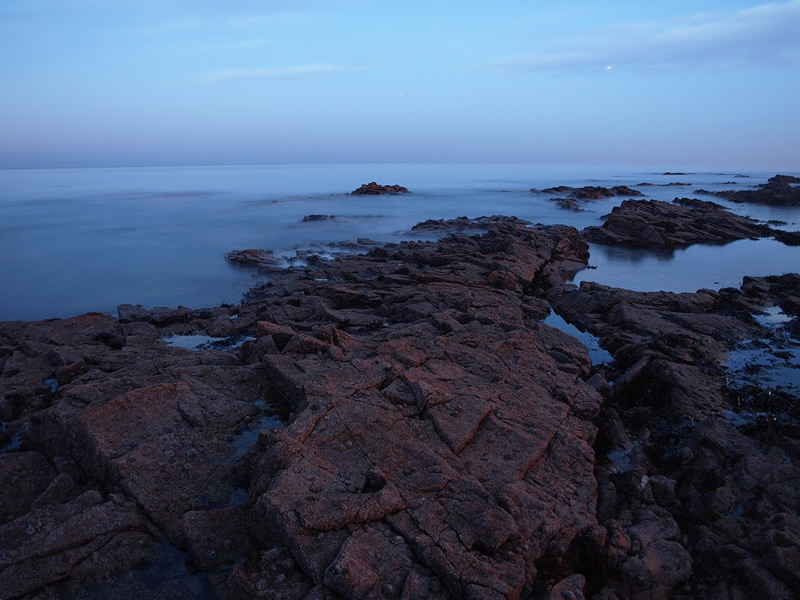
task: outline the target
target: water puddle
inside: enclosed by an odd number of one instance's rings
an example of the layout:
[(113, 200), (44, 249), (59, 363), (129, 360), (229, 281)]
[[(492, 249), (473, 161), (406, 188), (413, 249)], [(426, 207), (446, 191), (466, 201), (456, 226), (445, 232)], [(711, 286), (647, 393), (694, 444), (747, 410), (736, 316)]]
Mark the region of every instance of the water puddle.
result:
[(213, 337), (205, 335), (174, 335), (166, 338), (161, 338), (168, 346), (182, 348), (197, 351), (201, 351), (214, 349), (219, 350), (231, 350), (239, 347), (246, 341), (250, 341), (256, 338), (249, 336)]
[(252, 445), (256, 443), (260, 431), (267, 429), (274, 430), (282, 428), (284, 424), (279, 413), (267, 406), (264, 401), (260, 400), (253, 403), (257, 406), (265, 413), (250, 421), (248, 425), (239, 432), (232, 442), (235, 448), (235, 453), (231, 460), (234, 461), (243, 455)]
[(560, 316), (551, 310), (550, 314), (542, 322), (545, 324), (560, 330), (580, 340), (588, 349), (593, 365), (607, 364), (613, 362), (613, 356), (607, 351), (600, 347), (598, 338), (588, 332), (583, 332), (573, 325), (569, 324)]
[(722, 414), (732, 425), (740, 429), (759, 429), (779, 427), (797, 422), (800, 417), (800, 405), (797, 401), (800, 396), (800, 341), (791, 334), (790, 327), (794, 319), (783, 313), (779, 307), (770, 307), (760, 314), (753, 317), (763, 327), (764, 336), (743, 341), (730, 353), (726, 365), (729, 375), (727, 386), (729, 400), (734, 409)]
[(791, 322), (793, 318), (790, 316), (785, 314), (779, 306), (770, 306), (772, 307), (767, 307), (763, 313), (753, 315), (755, 320), (763, 327), (770, 328), (774, 328)]
[(771, 419), (777, 420), (777, 417), (771, 416), (768, 412), (762, 411), (747, 411), (737, 412), (729, 410), (723, 412), (723, 416), (727, 419), (730, 424), (738, 428), (757, 425), (760, 421)]
[(794, 319), (783, 313), (779, 307), (769, 307), (763, 313), (754, 315), (754, 319), (763, 327), (765, 335), (761, 338), (745, 340), (730, 353), (726, 366), (730, 374), (729, 387), (736, 388), (751, 386), (768, 390), (773, 389), (800, 397), (800, 341), (792, 335), (787, 327)]
[[(232, 441), (235, 450), (228, 462), (235, 462), (240, 458), (257, 442), (259, 434), (262, 430), (275, 430), (284, 428), (285, 414), (282, 418), (281, 412), (263, 400), (258, 400), (252, 403), (260, 409), (261, 414), (247, 423), (237, 434)], [(229, 496), (226, 503), (220, 507), (242, 504), (248, 500), (248, 490), (241, 487), (236, 487)]]
[(80, 591), (69, 590), (69, 597), (84, 600), (103, 600), (107, 598), (190, 598), (196, 600), (218, 600), (219, 597), (212, 586), (206, 574), (201, 573), (191, 574), (186, 565), (188, 555), (167, 543), (157, 545), (159, 556), (155, 563), (132, 569)]
[[(20, 449), (22, 444), (22, 437), (20, 431), (18, 431), (12, 435), (8, 441), (0, 446), (0, 453), (13, 452)], [(0, 440), (7, 438), (8, 428), (8, 424), (4, 421), (0, 421)]]
[(606, 454), (606, 457), (609, 462), (608, 468), (612, 472), (623, 472), (630, 469), (632, 447), (625, 449), (619, 448), (611, 451)]

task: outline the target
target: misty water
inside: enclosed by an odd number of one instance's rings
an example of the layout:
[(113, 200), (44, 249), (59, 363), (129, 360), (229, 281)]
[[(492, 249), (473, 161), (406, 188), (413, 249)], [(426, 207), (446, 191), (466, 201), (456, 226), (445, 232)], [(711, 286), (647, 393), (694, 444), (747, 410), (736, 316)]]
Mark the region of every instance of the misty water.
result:
[[(627, 185), (643, 191), (644, 197), (669, 201), (676, 197), (710, 198), (735, 212), (794, 231), (800, 230), (800, 209), (744, 205), (693, 194), (693, 190), (747, 189), (777, 173), (798, 174), (784, 169), (755, 170), (695, 169), (680, 175), (664, 175), (665, 168), (529, 165), (304, 165), (217, 167), (0, 170), (0, 320), (32, 320), (99, 311), (116, 315), (116, 307), (124, 302), (148, 307), (181, 305), (193, 308), (240, 302), (244, 291), (266, 276), (228, 263), (224, 255), (233, 249), (262, 248), (287, 259), (308, 248), (324, 253), (330, 244), (364, 237), (383, 242), (426, 238), (410, 231), (415, 223), (428, 219), (505, 214), (544, 224), (596, 225), (623, 197), (587, 202), (585, 212), (566, 211), (551, 200), (554, 195), (529, 191), (560, 185)], [(580, 272), (577, 278), (631, 289), (689, 291), (740, 285), (743, 276), (777, 274), (799, 270), (800, 250), (769, 240), (743, 240), (722, 246), (696, 246), (666, 254), (592, 245), (590, 263), (594, 268)], [(411, 195), (351, 196), (348, 192), (372, 180), (409, 187)], [(303, 216), (332, 215), (334, 219), (303, 222)]]

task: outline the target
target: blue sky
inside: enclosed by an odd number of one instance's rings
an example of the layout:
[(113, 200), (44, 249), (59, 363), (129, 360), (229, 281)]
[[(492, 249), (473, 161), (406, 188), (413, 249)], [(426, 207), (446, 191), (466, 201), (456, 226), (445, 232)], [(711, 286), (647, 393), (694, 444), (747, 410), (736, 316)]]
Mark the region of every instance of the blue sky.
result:
[(653, 2), (577, 0), (564, 2), (437, 0), (395, 2), (376, 0), (211, 1), (165, 0), (0, 0), (0, 167), (99, 166), (371, 162), (537, 162), (800, 167), (800, 0), (765, 3), (738, 0)]

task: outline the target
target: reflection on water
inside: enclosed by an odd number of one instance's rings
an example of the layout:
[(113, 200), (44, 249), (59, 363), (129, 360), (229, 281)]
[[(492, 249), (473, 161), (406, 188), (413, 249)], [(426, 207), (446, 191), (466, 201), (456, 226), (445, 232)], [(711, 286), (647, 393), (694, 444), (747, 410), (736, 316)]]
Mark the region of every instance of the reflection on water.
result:
[[(747, 172), (751, 179), (735, 179), (736, 171), (715, 170), (678, 176), (663, 175), (664, 169), (536, 165), (307, 165), (232, 167), (16, 170), (0, 171), (0, 276), (4, 284), (0, 300), (0, 320), (64, 317), (92, 310), (112, 312), (122, 303), (142, 304), (147, 307), (183, 305), (192, 308), (238, 302), (259, 277), (253, 271), (229, 265), (223, 255), (233, 249), (264, 248), (285, 256), (306, 248), (365, 237), (386, 242), (420, 238), (409, 232), (413, 225), (426, 219), (505, 214), (544, 224), (566, 223), (581, 228), (595, 224), (624, 198), (612, 198), (589, 202), (582, 213), (559, 208), (548, 194), (533, 194), (529, 189), (556, 186), (655, 184), (637, 187), (649, 198), (671, 200), (676, 196), (691, 196), (694, 189), (742, 189), (765, 180), (779, 171)], [(766, 241), (680, 251), (669, 257), (592, 247), (592, 262), (598, 270), (583, 272), (579, 277), (637, 289), (694, 289), (738, 284), (742, 276), (786, 272), (799, 263), (800, 251)], [(797, 229), (798, 210), (721, 203), (737, 212), (755, 215), (757, 219), (786, 221), (785, 229)], [(372, 180), (408, 186), (411, 195), (350, 197), (349, 191)], [(333, 215), (335, 219), (303, 222), (304, 215)], [(692, 187), (666, 185), (678, 181), (692, 183)]]
[(779, 275), (797, 270), (800, 265), (800, 248), (787, 246), (772, 239), (754, 240), (745, 239), (722, 245), (696, 245), (670, 252), (657, 252), (592, 244), (590, 248), (590, 265), (596, 268), (579, 272), (573, 282), (592, 281), (606, 285), (640, 291), (652, 291), (665, 290), (679, 292), (693, 292), (703, 288), (718, 290), (725, 287), (740, 287), (743, 276)]
[(568, 323), (559, 315), (552, 311), (542, 322), (550, 326), (560, 330), (580, 340), (586, 346), (593, 365), (596, 366), (603, 364), (611, 363), (613, 359), (612, 355), (600, 346), (598, 338), (589, 332), (583, 332), (573, 325)]

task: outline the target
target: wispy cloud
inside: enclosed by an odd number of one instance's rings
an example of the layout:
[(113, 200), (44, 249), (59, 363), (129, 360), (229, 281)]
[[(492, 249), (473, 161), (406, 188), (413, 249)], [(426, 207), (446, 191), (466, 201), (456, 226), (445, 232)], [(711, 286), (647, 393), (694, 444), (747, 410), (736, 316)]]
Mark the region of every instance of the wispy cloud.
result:
[(359, 70), (357, 68), (334, 64), (323, 63), (272, 68), (268, 69), (231, 69), (214, 71), (206, 74), (204, 78), (208, 83), (218, 83), (243, 80), (275, 79), (301, 77), (328, 73)]
[(689, 67), (713, 64), (786, 65), (800, 65), (800, 0), (793, 0), (788, 2), (764, 4), (728, 15), (699, 14), (663, 22), (625, 24), (588, 31), (582, 35), (550, 41), (547, 46), (531, 53), (495, 62), (492, 66), (514, 71), (553, 70), (566, 67), (581, 68), (604, 68), (609, 65), (630, 66), (664, 69)]

